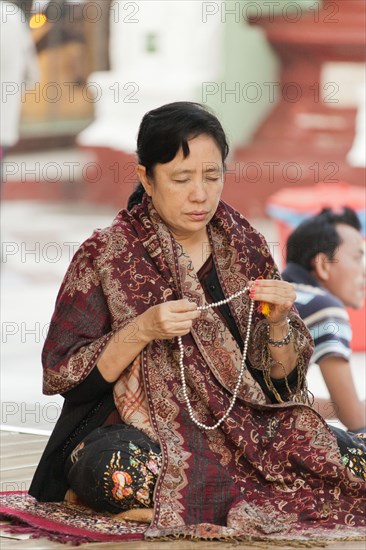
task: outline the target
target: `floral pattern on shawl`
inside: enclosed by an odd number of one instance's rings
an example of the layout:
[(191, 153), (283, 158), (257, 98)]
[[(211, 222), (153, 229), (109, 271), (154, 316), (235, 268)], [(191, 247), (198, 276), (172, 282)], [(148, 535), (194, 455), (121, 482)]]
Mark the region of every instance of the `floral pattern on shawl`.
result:
[[(335, 438), (319, 415), (305, 404), (292, 402), (274, 405), (267, 403), (257, 383), (249, 378), (229, 417), (216, 431), (203, 432), (192, 423), (187, 413), (179, 376), (177, 343), (160, 340), (151, 342), (140, 356), (145, 395), (152, 430), (162, 449), (163, 461), (154, 496), (154, 519), (147, 533), (151, 537), (175, 534), (215, 533), (222, 537), (261, 536), (273, 532), (274, 525), (278, 536), (297, 537), (299, 532), (312, 536), (337, 531), (340, 536), (360, 534), (364, 526), (365, 483), (344, 467)], [(43, 354), (45, 391), (49, 393), (63, 392), (77, 385), (95, 366), (106, 342), (120, 329), (133, 330), (133, 319), (152, 305), (191, 294), (194, 300), (202, 300), (202, 295), (193, 274), (188, 271), (181, 251), (153, 208), (146, 196), (143, 203), (130, 212), (121, 211), (110, 228), (97, 231), (78, 251), (66, 276), (60, 292)], [(189, 397), (196, 414), (203, 422), (214, 423), (227, 409), (231, 395), (232, 374), (236, 371), (240, 350), (233, 348), (232, 360), (223, 348), (231, 339), (220, 333), (214, 313), (210, 312), (205, 317), (208, 333), (214, 334), (215, 342), (205, 341), (205, 328), (196, 322), (191, 333), (184, 338), (186, 374)], [(249, 279), (279, 277), (265, 241), (238, 212), (222, 202), (208, 228), (218, 277), (226, 296), (242, 288)], [(253, 368), (269, 369), (270, 363), (261, 326), (262, 315), (255, 311), (249, 353)], [(311, 337), (294, 310), (291, 314), (295, 327), (299, 352), (299, 364), (306, 368), (312, 352)], [(229, 305), (241, 334), (245, 335), (248, 300), (237, 300)], [(215, 364), (215, 352), (221, 363)], [(305, 390), (302, 378), (300, 391)], [(216, 345), (214, 354), (209, 348)]]

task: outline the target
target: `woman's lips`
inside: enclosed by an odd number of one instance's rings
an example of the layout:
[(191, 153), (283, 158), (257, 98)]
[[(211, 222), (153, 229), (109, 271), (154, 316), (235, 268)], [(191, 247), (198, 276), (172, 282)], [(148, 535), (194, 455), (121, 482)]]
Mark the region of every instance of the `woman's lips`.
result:
[(190, 212), (186, 214), (192, 219), (198, 221), (204, 220), (206, 217), (208, 213), (209, 212)]

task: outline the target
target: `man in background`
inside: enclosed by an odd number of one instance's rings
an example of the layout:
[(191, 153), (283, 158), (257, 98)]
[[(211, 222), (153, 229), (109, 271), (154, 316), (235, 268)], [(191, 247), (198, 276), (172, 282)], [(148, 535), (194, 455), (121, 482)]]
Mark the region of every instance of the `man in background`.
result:
[[(363, 241), (360, 222), (355, 212), (349, 208), (345, 208), (340, 213), (327, 209), (301, 223), (287, 239), (287, 265), (282, 275), (285, 280), (294, 284), (297, 297), (295, 304), (301, 316), (314, 338), (315, 347), (312, 362), (318, 364), (329, 392), (335, 414), (348, 430), (357, 433), (366, 432), (365, 403), (358, 398), (352, 374), (350, 364), (352, 332), (346, 307), (361, 308), (364, 302), (365, 276)], [(324, 417), (329, 411), (329, 402), (320, 399), (314, 406)]]

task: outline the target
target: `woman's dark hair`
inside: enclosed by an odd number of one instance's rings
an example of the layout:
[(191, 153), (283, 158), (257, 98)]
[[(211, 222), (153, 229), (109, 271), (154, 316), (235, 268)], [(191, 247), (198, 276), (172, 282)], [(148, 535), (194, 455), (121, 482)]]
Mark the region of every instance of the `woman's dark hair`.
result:
[[(138, 163), (146, 167), (146, 174), (152, 177), (154, 166), (159, 163), (164, 164), (174, 159), (181, 147), (185, 159), (190, 153), (188, 140), (203, 134), (207, 134), (213, 138), (221, 152), (223, 165), (228, 154), (229, 149), (225, 133), (218, 119), (201, 104), (192, 102), (175, 102), (160, 107), (145, 114), (140, 125), (137, 141), (137, 151)], [(140, 203), (145, 190), (139, 181), (136, 189), (129, 198), (127, 207), (130, 211), (135, 205)]]
[(292, 262), (300, 265), (310, 272), (313, 268), (312, 262), (315, 256), (319, 253), (324, 253), (331, 261), (334, 257), (335, 251), (342, 241), (337, 231), (336, 224), (343, 224), (348, 225), (359, 231), (361, 230), (361, 225), (358, 217), (355, 211), (349, 207), (344, 207), (341, 212), (335, 212), (329, 208), (325, 208), (318, 214), (302, 222), (293, 232), (288, 238), (286, 248), (287, 262)]

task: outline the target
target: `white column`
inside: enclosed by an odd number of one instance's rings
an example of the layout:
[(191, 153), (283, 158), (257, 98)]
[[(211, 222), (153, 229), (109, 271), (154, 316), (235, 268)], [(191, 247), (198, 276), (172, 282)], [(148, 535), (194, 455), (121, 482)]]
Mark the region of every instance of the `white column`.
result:
[(182, 100), (200, 101), (202, 82), (217, 82), (221, 72), (221, 55), (224, 38), (224, 27), (219, 17), (205, 17), (205, 2), (196, 0), (156, 0), (134, 1), (116, 0), (111, 7), (111, 34), (110, 45), (111, 71), (92, 74), (89, 80), (94, 85), (100, 96), (95, 104), (95, 121), (79, 135), (78, 142), (83, 145), (96, 146), (105, 146), (129, 152), (135, 151), (138, 127), (144, 113), (165, 103)]

